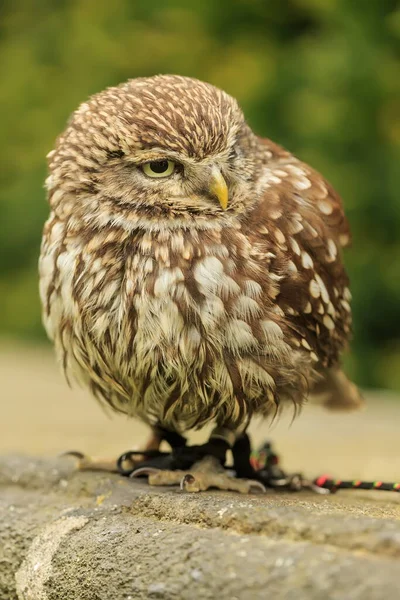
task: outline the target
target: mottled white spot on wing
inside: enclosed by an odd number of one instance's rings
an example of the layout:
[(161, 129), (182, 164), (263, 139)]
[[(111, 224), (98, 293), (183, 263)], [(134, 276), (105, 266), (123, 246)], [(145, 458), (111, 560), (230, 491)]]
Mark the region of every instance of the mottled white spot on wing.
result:
[(307, 178), (304, 177), (294, 180), (293, 185), (296, 189), (301, 190), (305, 190), (310, 188), (311, 187), (311, 183)]
[(288, 173), (285, 171), (280, 169), (276, 169), (273, 171), (275, 175), (281, 178), (284, 178), (288, 177)]
[(319, 286), (317, 282), (313, 278), (310, 282), (309, 287), (310, 292), (313, 298), (319, 298), (321, 294), (321, 291)]
[(336, 316), (336, 312), (334, 307), (332, 303), (333, 302), (329, 302), (327, 306), (327, 313), (334, 317)]
[(340, 234), (339, 237), (339, 241), (342, 247), (343, 246), (347, 246), (349, 242), (350, 239), (348, 234)]
[(274, 175), (272, 175), (268, 177), (267, 182), (270, 184), (275, 184), (277, 185), (281, 183), (281, 179), (278, 177)]
[(335, 327), (335, 325), (333, 321), (329, 315), (325, 315), (323, 318), (323, 323), (326, 328), (330, 330), (333, 330)]
[(308, 269), (312, 269), (314, 266), (313, 260), (312, 259), (310, 255), (306, 252), (302, 252), (301, 257), (302, 264), (304, 268)]
[(280, 210), (276, 209), (277, 210), (272, 210), (269, 215), (272, 219), (276, 220), (280, 218), (282, 216), (282, 212)]
[(293, 220), (289, 222), (288, 227), (289, 233), (293, 235), (294, 234), (301, 232), (304, 228), (302, 224), (299, 220)]
[(282, 309), (279, 305), (275, 304), (271, 309), (271, 311), (280, 316), (280, 317), (284, 317), (285, 315), (284, 311)]
[(275, 237), (279, 244), (285, 244), (286, 240), (285, 236), (284, 235), (281, 230), (277, 229), (276, 229), (274, 233)]
[(308, 223), (307, 224), (307, 230), (311, 235), (313, 238), (317, 238), (318, 236), (318, 231)]
[(330, 301), (329, 293), (328, 292), (324, 282), (320, 276), (320, 275), (316, 273), (315, 278), (319, 286), (321, 291), (321, 295), (324, 302), (327, 303)]
[(297, 241), (293, 238), (292, 237), (289, 241), (291, 246), (294, 253), (300, 256), (301, 252), (300, 247)]
[(312, 306), (310, 302), (308, 302), (305, 307), (303, 311), (306, 314), (310, 314), (312, 311)]
[(351, 308), (349, 303), (345, 300), (341, 300), (340, 302), (343, 307), (347, 312), (351, 312)]
[(328, 247), (328, 259), (332, 261), (336, 259), (337, 255), (337, 249), (336, 245), (332, 239), (328, 239), (327, 245)]
[(343, 295), (344, 299), (350, 302), (352, 298), (351, 292), (350, 292), (349, 288), (345, 287), (343, 291)]
[(287, 168), (291, 173), (299, 177), (305, 177), (305, 171), (300, 167), (293, 165), (288, 165)]
[(328, 215), (332, 214), (333, 210), (333, 206), (332, 206), (331, 202), (330, 202), (326, 200), (319, 200), (317, 204), (319, 209), (323, 214)]

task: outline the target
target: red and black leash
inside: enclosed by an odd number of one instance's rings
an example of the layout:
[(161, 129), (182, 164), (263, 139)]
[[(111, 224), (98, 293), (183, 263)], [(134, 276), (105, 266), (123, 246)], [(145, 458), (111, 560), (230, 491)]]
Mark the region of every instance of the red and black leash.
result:
[(286, 474), (279, 465), (279, 456), (274, 452), (270, 443), (266, 442), (261, 448), (251, 453), (250, 461), (253, 468), (259, 475), (261, 480), (266, 483), (270, 487), (283, 490), (298, 491), (302, 489), (309, 489), (321, 494), (334, 493), (341, 489), (353, 489), (376, 490), (400, 492), (400, 483), (394, 482), (371, 481), (355, 480), (347, 480), (333, 479), (329, 476), (323, 475), (312, 480), (305, 479), (300, 473), (290, 474)]
[(327, 489), (331, 492), (335, 492), (340, 489), (353, 489), (374, 490), (391, 491), (400, 492), (400, 483), (392, 482), (373, 481), (353, 480), (354, 481), (347, 480), (333, 479), (323, 475), (314, 480), (314, 484), (320, 487)]

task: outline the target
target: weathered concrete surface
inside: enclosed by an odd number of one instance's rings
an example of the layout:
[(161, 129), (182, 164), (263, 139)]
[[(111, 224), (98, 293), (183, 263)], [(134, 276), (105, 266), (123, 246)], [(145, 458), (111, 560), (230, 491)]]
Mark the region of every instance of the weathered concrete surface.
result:
[(400, 591), (400, 495), (384, 493), (343, 492), (328, 498), (309, 494), (289, 495), (243, 496), (225, 493), (184, 494), (177, 490), (150, 488), (144, 483), (98, 473), (76, 473), (71, 459), (54, 461), (5, 456), (0, 462), (0, 600), (80, 600), (193, 599), (260, 600), (269, 597), (292, 600), (336, 599), (367, 600), (399, 597)]

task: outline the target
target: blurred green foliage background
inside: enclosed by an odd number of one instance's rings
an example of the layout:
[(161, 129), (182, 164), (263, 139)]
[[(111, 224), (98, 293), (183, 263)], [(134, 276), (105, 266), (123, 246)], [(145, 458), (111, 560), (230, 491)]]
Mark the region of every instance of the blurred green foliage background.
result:
[(319, 170), (333, 183), (344, 199), (354, 236), (353, 248), (346, 253), (354, 297), (355, 339), (346, 367), (361, 385), (400, 389), (400, 6), (395, 0), (203, 0), (193, 3), (181, 0), (4, 0), (0, 4), (0, 226), (0, 334), (43, 341), (37, 287), (37, 262), (42, 226), (48, 212), (43, 186), (46, 170), (45, 157), (72, 111), (91, 94), (129, 78), (160, 73), (180, 73), (209, 81), (237, 97), (256, 132), (279, 142)]

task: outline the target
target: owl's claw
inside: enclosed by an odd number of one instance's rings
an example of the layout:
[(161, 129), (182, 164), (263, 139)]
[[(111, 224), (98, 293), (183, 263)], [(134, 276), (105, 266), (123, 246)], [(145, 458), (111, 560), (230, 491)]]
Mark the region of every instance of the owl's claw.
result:
[(74, 450), (70, 450), (72, 451), (66, 451), (59, 454), (59, 456), (60, 458), (69, 456), (74, 457), (80, 460), (84, 459), (85, 457), (85, 456), (82, 452)]
[(149, 467), (142, 467), (134, 470), (129, 476), (131, 478), (136, 478), (144, 476), (148, 476), (161, 472), (161, 470), (157, 468)]
[(180, 488), (182, 491), (186, 491), (187, 487), (187, 486), (192, 485), (194, 484), (196, 480), (194, 476), (190, 473), (188, 473), (181, 479), (180, 484)]
[(73, 450), (64, 452), (59, 455), (61, 457), (72, 457), (77, 459), (77, 469), (81, 471), (102, 471), (111, 472), (115, 473), (118, 472), (117, 459), (113, 459), (94, 457), (90, 457), (79, 451)]

